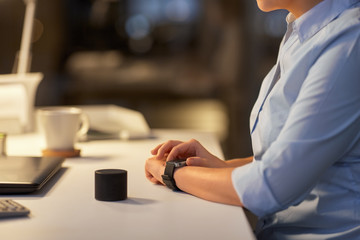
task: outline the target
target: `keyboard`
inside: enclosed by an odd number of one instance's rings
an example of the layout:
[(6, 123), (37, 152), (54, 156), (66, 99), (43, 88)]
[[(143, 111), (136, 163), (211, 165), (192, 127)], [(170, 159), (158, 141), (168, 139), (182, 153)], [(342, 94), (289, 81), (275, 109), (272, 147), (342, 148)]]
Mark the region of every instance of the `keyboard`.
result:
[(30, 212), (30, 210), (18, 203), (13, 200), (9, 199), (0, 199), (0, 218), (16, 217), (23, 216), (27, 216)]

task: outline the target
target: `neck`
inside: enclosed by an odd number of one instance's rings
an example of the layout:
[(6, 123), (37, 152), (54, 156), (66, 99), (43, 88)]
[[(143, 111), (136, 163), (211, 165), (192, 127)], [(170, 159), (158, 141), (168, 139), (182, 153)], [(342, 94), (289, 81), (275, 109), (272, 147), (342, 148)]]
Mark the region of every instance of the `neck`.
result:
[(289, 5), (287, 9), (288, 10), (297, 18), (298, 18), (305, 13), (318, 4), (324, 0), (301, 0), (299, 1), (292, 1)]

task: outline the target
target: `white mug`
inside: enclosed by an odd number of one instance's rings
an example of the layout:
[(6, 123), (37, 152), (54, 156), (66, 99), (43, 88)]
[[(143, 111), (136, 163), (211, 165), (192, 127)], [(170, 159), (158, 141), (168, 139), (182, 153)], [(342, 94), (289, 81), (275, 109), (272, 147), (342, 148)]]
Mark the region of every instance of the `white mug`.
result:
[(39, 109), (39, 118), (40, 126), (45, 136), (46, 144), (46, 148), (50, 150), (70, 150), (74, 149), (75, 142), (81, 137), (85, 136), (89, 128), (89, 122), (88, 117), (84, 114), (80, 108), (72, 107), (48, 107)]

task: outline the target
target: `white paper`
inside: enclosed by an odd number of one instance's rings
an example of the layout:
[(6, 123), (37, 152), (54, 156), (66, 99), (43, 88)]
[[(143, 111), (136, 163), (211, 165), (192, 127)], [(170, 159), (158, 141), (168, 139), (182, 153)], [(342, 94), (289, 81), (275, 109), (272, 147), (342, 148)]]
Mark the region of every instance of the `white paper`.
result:
[(27, 98), (26, 91), (24, 85), (20, 84), (6, 84), (4, 85), (0, 85), (0, 131), (8, 133), (21, 133), (28, 120), (27, 117)]
[(88, 117), (90, 122), (90, 129), (105, 133), (118, 135), (119, 138), (125, 139), (142, 138), (146, 138), (151, 136), (151, 132), (149, 127), (144, 117), (140, 112), (125, 108), (114, 105), (96, 106), (79, 106)]
[(43, 78), (43, 73), (27, 73), (25, 74), (6, 74), (0, 75), (0, 131), (8, 133), (19, 133), (30, 132), (34, 130), (34, 106), (36, 93), (38, 85)]

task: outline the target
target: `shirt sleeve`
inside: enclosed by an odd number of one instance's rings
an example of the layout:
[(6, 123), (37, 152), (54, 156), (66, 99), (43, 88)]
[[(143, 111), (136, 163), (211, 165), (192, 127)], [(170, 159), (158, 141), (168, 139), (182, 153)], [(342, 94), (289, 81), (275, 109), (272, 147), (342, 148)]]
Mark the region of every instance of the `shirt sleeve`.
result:
[(303, 200), (315, 185), (323, 172), (337, 161), (346, 161), (346, 155), (360, 138), (360, 51), (359, 36), (353, 35), (350, 40), (345, 35), (341, 42), (336, 42), (326, 48), (309, 70), (298, 96), (291, 109), (284, 126), (277, 138), (264, 153), (259, 160), (255, 158), (253, 162), (247, 166), (235, 169), (232, 174), (233, 184), (245, 207), (260, 217), (282, 210)]

